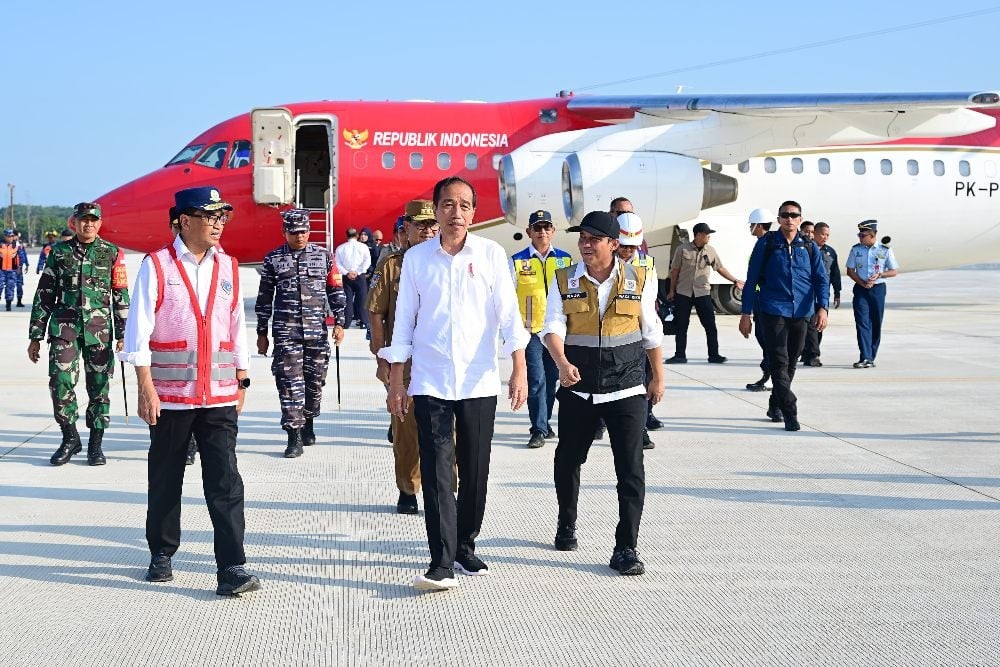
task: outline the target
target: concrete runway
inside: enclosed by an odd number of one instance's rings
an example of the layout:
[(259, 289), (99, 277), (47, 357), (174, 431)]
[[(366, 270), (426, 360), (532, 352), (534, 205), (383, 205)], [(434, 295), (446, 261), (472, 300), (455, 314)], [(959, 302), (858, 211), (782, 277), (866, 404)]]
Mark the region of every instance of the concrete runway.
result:
[[(1000, 665), (1000, 297), (997, 267), (907, 274), (890, 280), (882, 349), (875, 370), (851, 369), (858, 356), (848, 291), (823, 341), (823, 368), (800, 368), (795, 383), (803, 431), (789, 434), (764, 418), (767, 395), (743, 390), (759, 376), (757, 344), (738, 335), (736, 317), (719, 317), (724, 366), (706, 364), (703, 330), (692, 321), (687, 366), (667, 366), (667, 397), (656, 412), (666, 423), (646, 457), (647, 495), (639, 546), (648, 571), (644, 577), (623, 578), (608, 568), (617, 513), (614, 475), (607, 441), (595, 444), (583, 472), (577, 553), (552, 550), (557, 505), (551, 479), (554, 443), (529, 451), (526, 413), (499, 412), (486, 518), (477, 553), (492, 567), (490, 577), (462, 578), (456, 591), (418, 595), (409, 582), (427, 566), (423, 518), (398, 516), (383, 394), (361, 330), (351, 330), (342, 351), (343, 404), (337, 407), (332, 368), (316, 444), (300, 459), (286, 460), (268, 358), (253, 356), (248, 404), (240, 420), (239, 460), (246, 487), (248, 567), (262, 578), (263, 590), (236, 600), (216, 597), (211, 527), (201, 494), (200, 464), (190, 468), (184, 492), (183, 539), (170, 584), (144, 582), (149, 557), (144, 538), (148, 429), (135, 417), (124, 421), (120, 378), (114, 377), (106, 467), (88, 468), (83, 454), (57, 469), (47, 461), (60, 440), (48, 397), (45, 364), (26, 360), (28, 308), (0, 314), (0, 341), (7, 352), (0, 388), (5, 415), (0, 444), (0, 665), (605, 665)], [(241, 274), (251, 321), (257, 273), (244, 269)], [(136, 406), (134, 374), (127, 368), (129, 406)]]

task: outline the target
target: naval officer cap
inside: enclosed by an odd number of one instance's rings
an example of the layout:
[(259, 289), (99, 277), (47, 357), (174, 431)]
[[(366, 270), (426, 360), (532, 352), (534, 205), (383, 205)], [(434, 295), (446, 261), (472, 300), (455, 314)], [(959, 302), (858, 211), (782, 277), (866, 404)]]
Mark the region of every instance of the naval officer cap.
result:
[(195, 210), (216, 211), (220, 210), (233, 211), (232, 205), (223, 200), (218, 189), (212, 186), (203, 186), (184, 189), (175, 193), (175, 207), (179, 213), (195, 209)]
[(877, 232), (877, 220), (871, 219), (860, 222), (858, 225), (859, 232), (869, 232), (873, 233)]

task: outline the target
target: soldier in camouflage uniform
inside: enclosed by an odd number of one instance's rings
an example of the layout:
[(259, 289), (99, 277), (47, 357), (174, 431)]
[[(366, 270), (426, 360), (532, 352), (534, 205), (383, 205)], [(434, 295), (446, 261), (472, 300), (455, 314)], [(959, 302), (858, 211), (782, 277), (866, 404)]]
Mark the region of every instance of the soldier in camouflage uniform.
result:
[(268, 323), (273, 318), (272, 326), (274, 341), (272, 372), (275, 377), (282, 412), (281, 425), (288, 435), (288, 443), (284, 454), (285, 458), (296, 458), (303, 453), (302, 447), (316, 443), (313, 420), (319, 415), (330, 353), (326, 319), (327, 305), (334, 316), (333, 338), (338, 346), (343, 339), (346, 298), (334, 260), (325, 248), (309, 243), (309, 211), (302, 209), (290, 209), (282, 214), (286, 244), (268, 253), (264, 258), (255, 310), (257, 317), (257, 346), (259, 354), (266, 354), (269, 344), (267, 333)]
[(122, 251), (116, 246), (97, 237), (101, 224), (101, 208), (96, 203), (79, 203), (74, 210), (75, 238), (55, 245), (49, 254), (36, 291), (30, 322), (28, 356), (33, 363), (38, 362), (40, 342), (48, 333), (49, 345), (49, 384), (54, 406), (55, 418), (62, 431), (62, 443), (50, 459), (53, 465), (63, 465), (83, 447), (76, 426), (78, 411), (75, 388), (79, 375), (79, 358), (83, 357), (89, 403), (86, 413), (86, 424), (90, 431), (88, 446), (88, 464), (93, 466), (107, 463), (101, 449), (104, 431), (109, 423), (109, 384), (113, 375), (114, 357), (110, 342), (113, 335), (118, 352), (122, 349), (129, 302), (128, 286)]

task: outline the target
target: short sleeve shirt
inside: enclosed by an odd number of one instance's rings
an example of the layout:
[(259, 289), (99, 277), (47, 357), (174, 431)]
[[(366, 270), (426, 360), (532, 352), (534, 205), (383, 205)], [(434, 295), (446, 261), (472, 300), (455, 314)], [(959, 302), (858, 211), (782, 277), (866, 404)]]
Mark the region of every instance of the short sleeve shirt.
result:
[(371, 313), (383, 316), (385, 332), (385, 340), (388, 342), (392, 340), (396, 306), (403, 259), (403, 251), (396, 251), (388, 254), (379, 262), (372, 277), (372, 282), (368, 296), (367, 309)]
[(715, 249), (708, 244), (699, 249), (693, 242), (687, 242), (678, 248), (673, 257), (671, 264), (671, 271), (675, 267), (680, 267), (677, 283), (674, 287), (675, 293), (693, 297), (708, 296), (711, 292), (710, 278), (713, 270), (722, 270), (724, 267)]

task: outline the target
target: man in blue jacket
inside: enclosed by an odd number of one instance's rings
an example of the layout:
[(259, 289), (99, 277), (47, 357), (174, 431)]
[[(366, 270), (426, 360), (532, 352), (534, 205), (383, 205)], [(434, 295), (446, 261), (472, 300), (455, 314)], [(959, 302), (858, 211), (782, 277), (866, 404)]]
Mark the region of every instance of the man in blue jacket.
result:
[(829, 296), (829, 279), (820, 253), (814, 242), (803, 237), (798, 230), (802, 219), (801, 206), (795, 201), (786, 201), (780, 206), (778, 215), (779, 229), (760, 237), (752, 250), (743, 298), (739, 331), (745, 337), (749, 337), (753, 324), (751, 319), (755, 301), (759, 300), (760, 325), (763, 329), (773, 384), (767, 415), (775, 422), (784, 421), (786, 431), (798, 431), (800, 427), (797, 417), (797, 399), (791, 388), (797, 361), (802, 351), (810, 319), (820, 333), (826, 328)]

